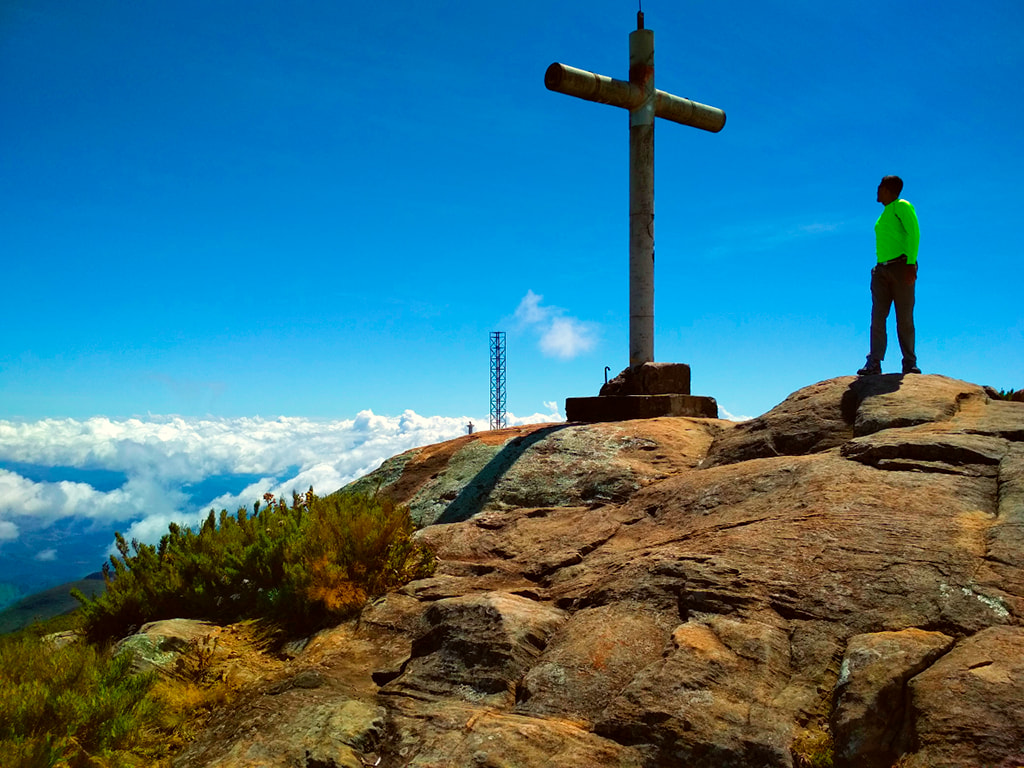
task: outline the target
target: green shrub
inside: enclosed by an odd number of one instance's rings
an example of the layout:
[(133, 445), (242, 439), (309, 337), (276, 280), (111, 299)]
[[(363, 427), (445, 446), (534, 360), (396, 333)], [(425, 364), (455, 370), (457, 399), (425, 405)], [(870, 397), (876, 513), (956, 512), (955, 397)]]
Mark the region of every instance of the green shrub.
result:
[(998, 399), (1009, 401), (1024, 402), (1024, 389), (1018, 390), (1007, 389), (1007, 390), (999, 389), (997, 394)]
[(116, 656), (83, 642), (75, 642), (62, 647), (28, 633), (0, 639), (0, 764), (6, 768), (72, 768), (101, 765), (141, 765), (134, 754), (143, 741), (147, 723), (155, 718), (159, 705), (147, 695), (153, 682), (153, 676), (133, 673), (129, 656)]
[(412, 539), (414, 527), (407, 509), (375, 496), (343, 495), (319, 498), (311, 490), (302, 496), (294, 494), (291, 505), (268, 494), (250, 513), (243, 507), (233, 516), (222, 510), (218, 518), (212, 510), (198, 532), (172, 524), (157, 546), (131, 542), (116, 534), (117, 553), (104, 568), (107, 591), (88, 599), (78, 593), (86, 629), (92, 639), (119, 637), (152, 620), (183, 617), (229, 622), (250, 618), (267, 618), (294, 632), (307, 632), (348, 616), (373, 597), (433, 571), (434, 559), (430, 552)]

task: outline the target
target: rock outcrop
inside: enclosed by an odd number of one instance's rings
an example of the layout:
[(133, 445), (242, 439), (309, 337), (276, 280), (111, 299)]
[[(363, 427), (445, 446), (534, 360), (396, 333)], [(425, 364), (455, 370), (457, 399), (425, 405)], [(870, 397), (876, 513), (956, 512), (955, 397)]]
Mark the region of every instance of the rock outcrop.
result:
[[(803, 766), (800, 744), (832, 740), (836, 766), (943, 768), (1024, 764), (1024, 405), (991, 399), (984, 388), (939, 376), (837, 378), (804, 388), (763, 416), (745, 423), (677, 418), (586, 425), (558, 424), (482, 433), (397, 456), (359, 483), (408, 504), (425, 526), (419, 534), (439, 555), (438, 573), (368, 605), (357, 620), (320, 633), (230, 711), (221, 712), (176, 762), (180, 766), (426, 766), (771, 766)], [(288, 686), (302, 675), (317, 684)]]

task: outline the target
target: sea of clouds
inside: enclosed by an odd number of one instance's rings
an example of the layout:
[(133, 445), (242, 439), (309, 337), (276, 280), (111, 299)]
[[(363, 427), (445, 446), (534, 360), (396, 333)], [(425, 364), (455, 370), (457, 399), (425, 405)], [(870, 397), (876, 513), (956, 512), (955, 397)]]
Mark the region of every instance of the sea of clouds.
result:
[[(49, 568), (56, 584), (70, 563), (91, 563), (79, 576), (98, 569), (111, 545), (115, 529), (130, 539), (156, 543), (172, 521), (194, 526), (210, 509), (235, 511), (239, 506), (249, 506), (268, 492), (280, 497), (312, 487), (320, 494), (328, 494), (380, 466), (383, 461), (406, 450), (467, 434), (468, 423), (482, 424), (480, 419), (420, 415), (410, 410), (396, 416), (382, 416), (366, 410), (349, 419), (327, 421), (298, 418), (190, 418), (153, 416), (118, 420), (103, 417), (16, 422), (0, 420), (0, 582), (26, 581), (25, 571), (32, 571), (31, 586), (39, 588)], [(508, 414), (508, 425), (562, 421), (553, 403), (544, 403), (552, 412), (523, 417)]]

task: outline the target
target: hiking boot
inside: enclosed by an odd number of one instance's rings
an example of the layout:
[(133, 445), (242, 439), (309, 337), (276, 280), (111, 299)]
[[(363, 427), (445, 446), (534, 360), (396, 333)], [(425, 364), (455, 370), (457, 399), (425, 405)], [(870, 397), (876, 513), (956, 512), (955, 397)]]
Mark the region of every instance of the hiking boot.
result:
[(856, 372), (858, 376), (879, 375), (882, 373), (880, 363), (879, 361), (875, 360), (869, 356), (864, 366)]
[(921, 374), (921, 370), (914, 364), (909, 364), (911, 365), (904, 364), (902, 370), (902, 374)]

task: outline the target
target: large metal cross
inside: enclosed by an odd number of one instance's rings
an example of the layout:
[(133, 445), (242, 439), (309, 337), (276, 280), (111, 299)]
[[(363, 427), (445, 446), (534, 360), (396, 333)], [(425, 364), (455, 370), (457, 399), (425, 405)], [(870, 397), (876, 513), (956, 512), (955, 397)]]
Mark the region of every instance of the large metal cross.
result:
[(630, 336), (629, 367), (653, 361), (654, 310), (654, 118), (659, 117), (716, 133), (724, 127), (726, 117), (722, 110), (656, 90), (654, 84), (654, 30), (644, 29), (642, 12), (637, 13), (637, 30), (629, 34), (629, 82), (618, 80), (553, 62), (544, 75), (547, 89), (593, 101), (629, 109), (630, 141), (630, 231), (629, 238), (630, 260)]

